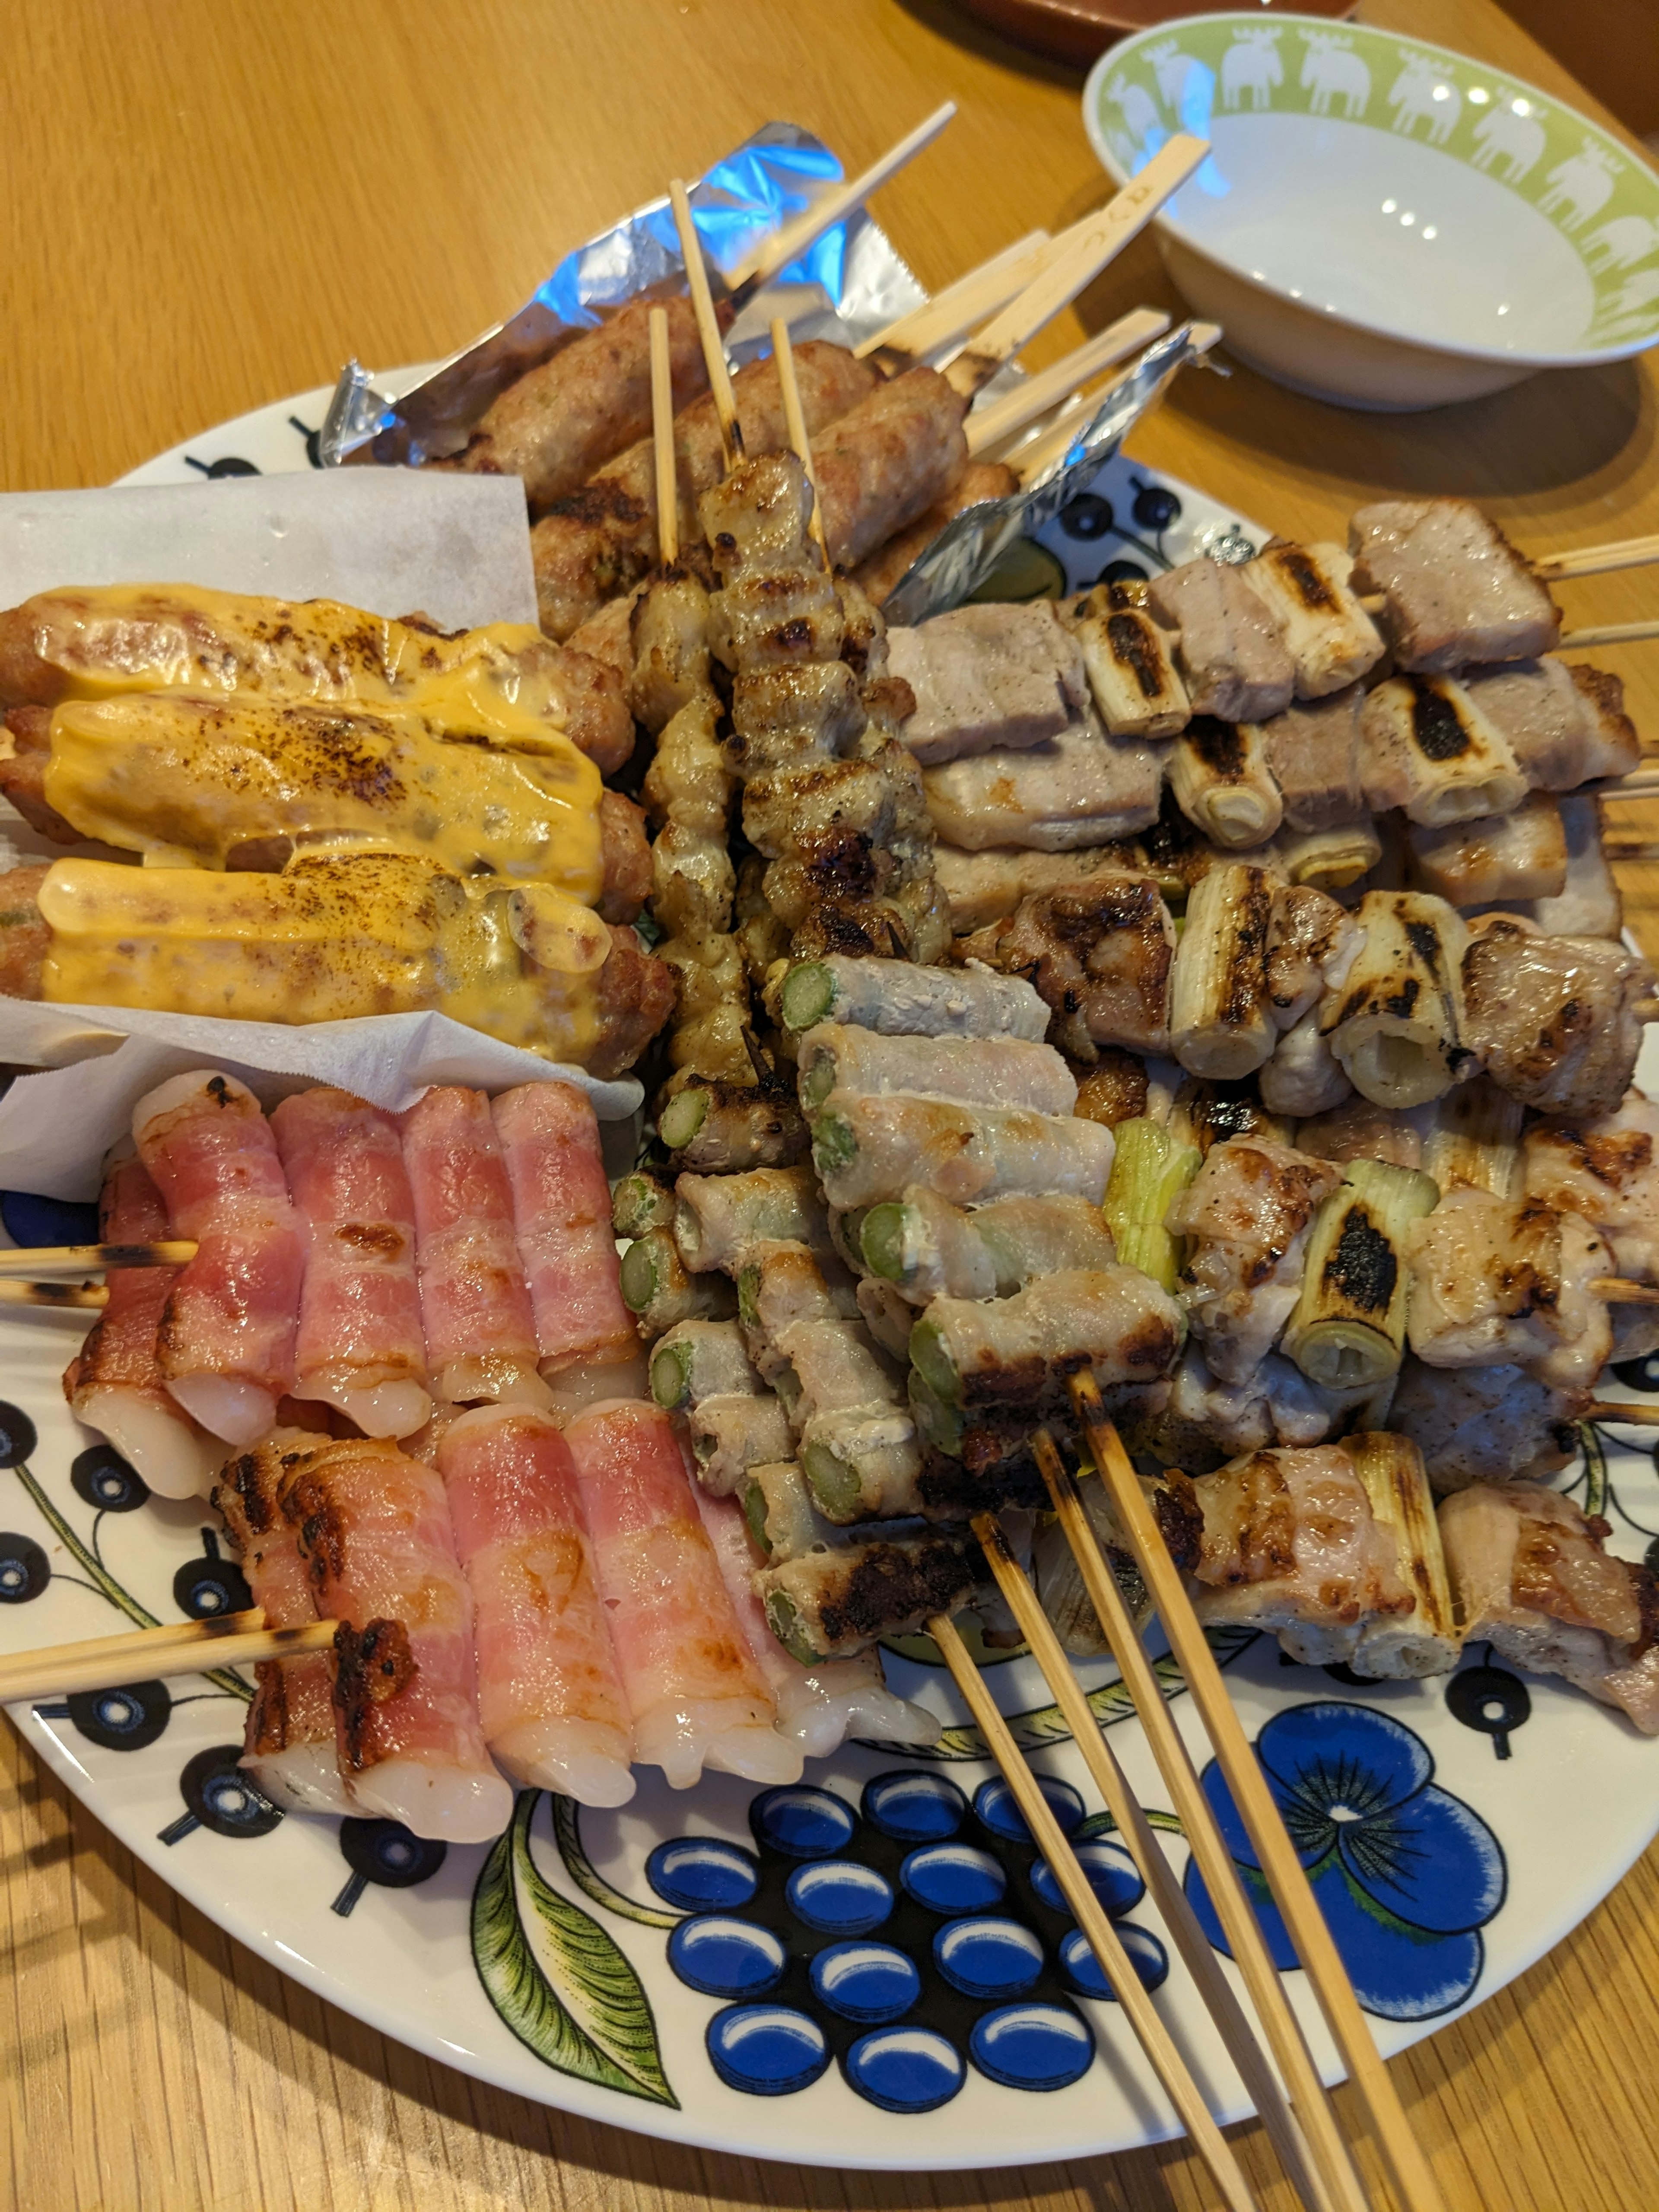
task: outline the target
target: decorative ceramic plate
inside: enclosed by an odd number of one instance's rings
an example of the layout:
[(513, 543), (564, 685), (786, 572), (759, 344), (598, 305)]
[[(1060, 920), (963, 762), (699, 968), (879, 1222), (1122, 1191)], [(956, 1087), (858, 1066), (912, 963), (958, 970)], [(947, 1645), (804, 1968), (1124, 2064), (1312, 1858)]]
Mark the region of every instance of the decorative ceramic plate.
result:
[[(957, 0), (963, 9), (1021, 45), (1085, 69), (1100, 54), (1127, 33), (1170, 24), (1206, 11), (1209, 0)], [(1352, 15), (1358, 0), (1303, 0), (1298, 12), (1340, 19)], [(1259, 0), (1263, 9), (1274, 5), (1274, 0)]]
[[(634, 1803), (606, 1814), (530, 1791), (495, 1846), (444, 1849), (384, 1821), (282, 1817), (236, 1767), (249, 1685), (223, 1672), (10, 1708), (14, 1721), (64, 1783), (145, 1863), (233, 1936), (343, 2009), (431, 2056), (513, 2091), (610, 2123), (728, 2151), (828, 2167), (980, 2168), (1104, 2153), (1166, 2136), (1173, 2119), (942, 1672), (894, 1655), (889, 1679), (947, 1722), (933, 1751), (848, 1747), (798, 1787), (763, 1792), (718, 1775), (678, 1796), (645, 1771)], [(1271, 1639), (1232, 1630), (1214, 1641), (1384, 2051), (1396, 2051), (1501, 1986), (1559, 1940), (1609, 1890), (1659, 1826), (1659, 1747), (1573, 1691), (1494, 1665), (1482, 1646), (1442, 1681), (1380, 1686), (1282, 1662)], [(126, 1465), (67, 1415), (58, 1377), (79, 1334), (67, 1315), (9, 1310), (0, 1334), (0, 1649), (16, 1650), (245, 1605), (248, 1595), (205, 1506), (152, 1499)], [(1217, 2110), (1241, 2116), (1240, 2089), (1030, 1659), (1015, 1654), (988, 1670), (995, 1693)], [(1119, 460), (1048, 529), (1030, 557), (1038, 587), (1161, 568), (1228, 536), (1259, 534), (1187, 487)], [(304, 465), (323, 393), (251, 414), (149, 465), (149, 481), (239, 463), (270, 470)], [(1616, 1547), (1639, 1555), (1659, 1529), (1659, 1481), (1646, 1455), (1592, 1431), (1566, 1486), (1614, 1523)], [(1111, 1667), (1083, 1669), (1091, 1699), (1177, 1864), (1186, 1849)], [(0, 1206), (9, 1240), (31, 1246), (90, 1237), (89, 1210), (11, 1194)], [(1327, 2065), (1334, 2062), (1297, 1972), (1289, 1984)], [(1165, 1658), (1160, 1672), (1197, 1752), (1180, 1680)], [(1659, 1389), (1659, 1359), (1638, 1385)]]

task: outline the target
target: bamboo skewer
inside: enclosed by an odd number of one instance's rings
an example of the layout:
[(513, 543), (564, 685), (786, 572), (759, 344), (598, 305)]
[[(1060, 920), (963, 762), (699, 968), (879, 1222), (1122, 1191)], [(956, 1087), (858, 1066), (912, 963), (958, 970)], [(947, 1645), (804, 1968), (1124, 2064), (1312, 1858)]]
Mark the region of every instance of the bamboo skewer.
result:
[(1585, 1408), (1582, 1417), (1593, 1422), (1620, 1423), (1639, 1427), (1659, 1427), (1659, 1404), (1644, 1404), (1638, 1402), (1592, 1401)]
[(1073, 1401), (1118, 1516), (1288, 1932), (1348, 2070), (1364, 2100), (1407, 2212), (1443, 2212), (1443, 2201), (1369, 2029), (1340, 1957), (1183, 1586), (1091, 1374), (1072, 1377)]
[(797, 218), (760, 242), (728, 274), (733, 307), (740, 307), (775, 274), (806, 251), (823, 234), (854, 210), (941, 134), (957, 112), (955, 101), (946, 100), (856, 177), (824, 192)]
[(1039, 228), (964, 274), (919, 307), (908, 313), (854, 349), (855, 357), (879, 356), (894, 368), (921, 363), (961, 343), (977, 322), (997, 313), (1024, 289), (1038, 274), (1051, 234)]
[(57, 1275), (87, 1275), (112, 1269), (184, 1266), (195, 1257), (198, 1247), (192, 1240), (176, 1240), (131, 1245), (112, 1244), (16, 1249), (0, 1251), (0, 1279), (18, 1277), (41, 1278)]
[(791, 450), (801, 462), (812, 493), (813, 504), (808, 528), (822, 555), (826, 572), (834, 573), (823, 520), (823, 505), (795, 370), (787, 325), (782, 319), (775, 319), (769, 326)]
[(1184, 1743), (1075, 1487), (1048, 1431), (1040, 1429), (1033, 1440), (1037, 1463), (1102, 1626), (1223, 1928), (1231, 1953), (1287, 2088), (1323, 2191), (1314, 2202), (1335, 2212), (1367, 2212), (1367, 2201), (1315, 2062)]
[(108, 1285), (96, 1282), (67, 1283), (0, 1279), (0, 1304), (64, 1310), (100, 1310), (108, 1303)]
[(1559, 652), (1595, 647), (1636, 642), (1659, 636), (1659, 617), (1649, 617), (1630, 623), (1585, 627), (1563, 633), (1553, 649)]
[(1594, 1278), (1587, 1286), (1591, 1293), (1607, 1303), (1636, 1305), (1659, 1305), (1659, 1285), (1648, 1285), (1613, 1276)]
[(669, 195), (678, 232), (691, 301), (703, 351), (706, 369), (720, 426), (725, 470), (728, 474), (744, 453), (742, 433), (737, 414), (730, 374), (709, 287), (703, 248), (692, 216), (685, 185), (678, 178), (670, 182)]
[(676, 566), (678, 557), (678, 497), (673, 424), (674, 412), (666, 310), (653, 307), (649, 313), (649, 331), (654, 476), (659, 558), (664, 569)]
[(1645, 769), (1633, 771), (1625, 777), (1586, 787), (1594, 796), (1601, 799), (1646, 799), (1659, 797), (1659, 769)]
[(1317, 2209), (1328, 2203), (1310, 2169), (1308, 2147), (1278, 2078), (1181, 1886), (1088, 1705), (1080, 1684), (1032, 1587), (1013, 1558), (996, 1516), (986, 1512), (971, 1522), (993, 1574), (1067, 1722), (1080, 1754), (1114, 1819), (1293, 2185), (1305, 2204)]
[[(1110, 384), (1093, 392), (1079, 395), (1056, 410), (1052, 422), (1028, 444), (1016, 447), (1004, 458), (1017, 471), (1023, 484), (1030, 484), (1065, 456), (1086, 417), (1096, 412), (1115, 386)], [(1219, 340), (1223, 333), (1219, 325), (1196, 323), (1190, 326), (1191, 343), (1196, 354), (1206, 354)]]
[(969, 458), (996, 457), (997, 451), (1093, 378), (1142, 348), (1170, 328), (1170, 317), (1161, 311), (1142, 308), (1130, 312), (1045, 369), (1029, 377), (1018, 389), (969, 414), (965, 426)]
[(940, 1613), (927, 1623), (1032, 1834), (1130, 2024), (1231, 2212), (1260, 2212), (1259, 2203), (1126, 1952), (951, 1620)]
[(287, 1628), (267, 1628), (260, 1607), (241, 1613), (70, 1644), (0, 1657), (0, 1705), (120, 1686), (132, 1682), (195, 1673), (205, 1666), (227, 1667), (303, 1656), (331, 1649), (337, 1623), (320, 1620)]
[(1594, 575), (1647, 565), (1659, 561), (1659, 532), (1621, 541), (1613, 541), (1601, 545), (1565, 551), (1529, 561), (1533, 574), (1540, 580), (1550, 581)]

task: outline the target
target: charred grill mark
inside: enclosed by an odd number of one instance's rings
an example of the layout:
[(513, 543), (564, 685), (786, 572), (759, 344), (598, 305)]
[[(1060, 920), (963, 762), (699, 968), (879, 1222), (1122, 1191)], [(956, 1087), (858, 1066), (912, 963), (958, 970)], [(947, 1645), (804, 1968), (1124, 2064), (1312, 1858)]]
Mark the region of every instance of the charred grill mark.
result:
[(1218, 1013), (1218, 1020), (1226, 1026), (1241, 1025), (1252, 1020), (1265, 984), (1265, 951), (1271, 918), (1272, 899), (1265, 873), (1252, 870), (1248, 887), (1240, 901), (1233, 920), (1232, 956), (1226, 963), (1226, 986)]
[(1412, 684), (1413, 696), (1411, 714), (1413, 738), (1423, 757), (1437, 763), (1455, 759), (1471, 750), (1472, 739), (1454, 707), (1430, 681), (1414, 677), (1407, 679)]
[(1245, 774), (1245, 748), (1237, 726), (1207, 715), (1195, 715), (1189, 720), (1185, 733), (1186, 739), (1204, 765), (1218, 776), (1237, 781)]
[(237, 1102), (226, 1080), (221, 1074), (211, 1077), (205, 1086), (205, 1095), (218, 1108), (234, 1107)]
[(1323, 1270), (1322, 1281), (1352, 1307), (1365, 1314), (1386, 1316), (1398, 1283), (1398, 1260), (1391, 1243), (1362, 1204), (1351, 1208)]
[(1132, 676), (1143, 697), (1150, 701), (1159, 696), (1164, 687), (1156, 647), (1149, 635), (1146, 617), (1132, 611), (1109, 615), (1105, 626), (1108, 646), (1115, 660)]
[(1401, 982), (1399, 989), (1382, 1001), (1384, 1010), (1390, 1014), (1402, 1019), (1409, 1019), (1413, 1015), (1420, 994), (1420, 980), (1415, 976), (1407, 976)]
[(957, 1609), (975, 1582), (981, 1562), (978, 1547), (957, 1539), (941, 1539), (935, 1544), (911, 1552), (878, 1543), (864, 1549), (841, 1592), (821, 1599), (818, 1610), (826, 1640), (832, 1644), (849, 1635), (867, 1642), (891, 1632), (896, 1624)]
[(353, 1223), (342, 1225), (333, 1233), (337, 1241), (365, 1255), (372, 1255), (391, 1261), (400, 1259), (406, 1248), (407, 1240), (404, 1232), (394, 1224), (388, 1223)]
[(325, 1579), (339, 1579), (345, 1571), (345, 1529), (325, 1479), (301, 1472), (281, 1491), (281, 1507), (286, 1519), (296, 1530), (300, 1547), (309, 1565), (313, 1581), (320, 1587)]
[(1338, 611), (1338, 603), (1322, 575), (1304, 548), (1293, 545), (1275, 549), (1268, 557), (1304, 607), (1314, 613)]
[(1175, 1565), (1185, 1573), (1194, 1573), (1201, 1559), (1204, 1517), (1190, 1479), (1178, 1470), (1172, 1470), (1152, 1495), (1151, 1503), (1159, 1532)]
[(419, 1672), (404, 1623), (378, 1617), (360, 1632), (342, 1621), (335, 1634), (336, 1670), (331, 1698), (341, 1720), (346, 1760), (352, 1772), (362, 1771), (365, 1763), (365, 1738), (374, 1708), (399, 1695)]
[(609, 526), (637, 526), (652, 520), (652, 510), (616, 480), (599, 478), (575, 492), (553, 501), (548, 513), (562, 516), (586, 527), (603, 529)]
[(238, 1455), (226, 1464), (215, 1487), (214, 1501), (228, 1523), (235, 1517), (243, 1522), (249, 1536), (264, 1535), (276, 1522), (277, 1509), (274, 1486), (265, 1477), (264, 1455), (257, 1451)]
[(248, 1729), (247, 1749), (257, 1755), (270, 1756), (287, 1748), (290, 1734), (285, 1672), (280, 1662), (261, 1661), (255, 1665), (256, 1689)]
[(1414, 953), (1443, 988), (1444, 964), (1444, 948), (1439, 931), (1433, 922), (1413, 919), (1404, 921), (1404, 933)]

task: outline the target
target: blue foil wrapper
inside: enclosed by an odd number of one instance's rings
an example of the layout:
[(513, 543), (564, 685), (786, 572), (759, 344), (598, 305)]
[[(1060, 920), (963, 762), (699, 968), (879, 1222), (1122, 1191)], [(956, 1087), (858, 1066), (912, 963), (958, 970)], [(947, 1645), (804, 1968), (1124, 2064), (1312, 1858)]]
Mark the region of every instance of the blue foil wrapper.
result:
[(889, 625), (915, 625), (963, 603), (987, 580), (1005, 552), (1020, 538), (1032, 536), (1073, 499), (1088, 490), (1137, 422), (1154, 405), (1176, 373), (1203, 356), (1188, 323), (1155, 342), (1104, 395), (1102, 404), (1067, 448), (1034, 483), (1003, 498), (980, 502), (955, 516), (912, 565), (882, 605)]
[[(505, 386), (641, 295), (682, 293), (684, 270), (672, 210), (665, 194), (567, 254), (520, 311), (394, 398), (354, 361), (343, 371), (319, 441), (323, 464), (413, 464), (457, 452)], [(727, 335), (727, 350), (738, 362), (767, 347), (769, 319), (783, 315), (797, 340), (819, 336), (854, 346), (925, 301), (926, 294), (878, 225), (861, 209), (829, 231), (749, 302)], [(689, 191), (694, 221), (716, 270), (734, 267), (757, 242), (798, 216), (843, 174), (842, 163), (821, 140), (796, 125), (771, 121), (708, 171)]]

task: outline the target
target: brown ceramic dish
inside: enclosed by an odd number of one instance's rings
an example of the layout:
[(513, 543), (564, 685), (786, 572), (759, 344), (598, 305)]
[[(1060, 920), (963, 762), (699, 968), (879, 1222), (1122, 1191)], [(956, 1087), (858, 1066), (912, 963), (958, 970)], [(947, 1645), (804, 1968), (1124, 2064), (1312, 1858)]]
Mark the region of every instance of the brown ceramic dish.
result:
[[(1019, 44), (1073, 66), (1085, 69), (1121, 35), (1210, 11), (1211, 0), (957, 0), (963, 9)], [(1340, 19), (1352, 15), (1358, 0), (1297, 0), (1295, 13)], [(1275, 0), (1261, 0), (1264, 11), (1272, 9)]]

